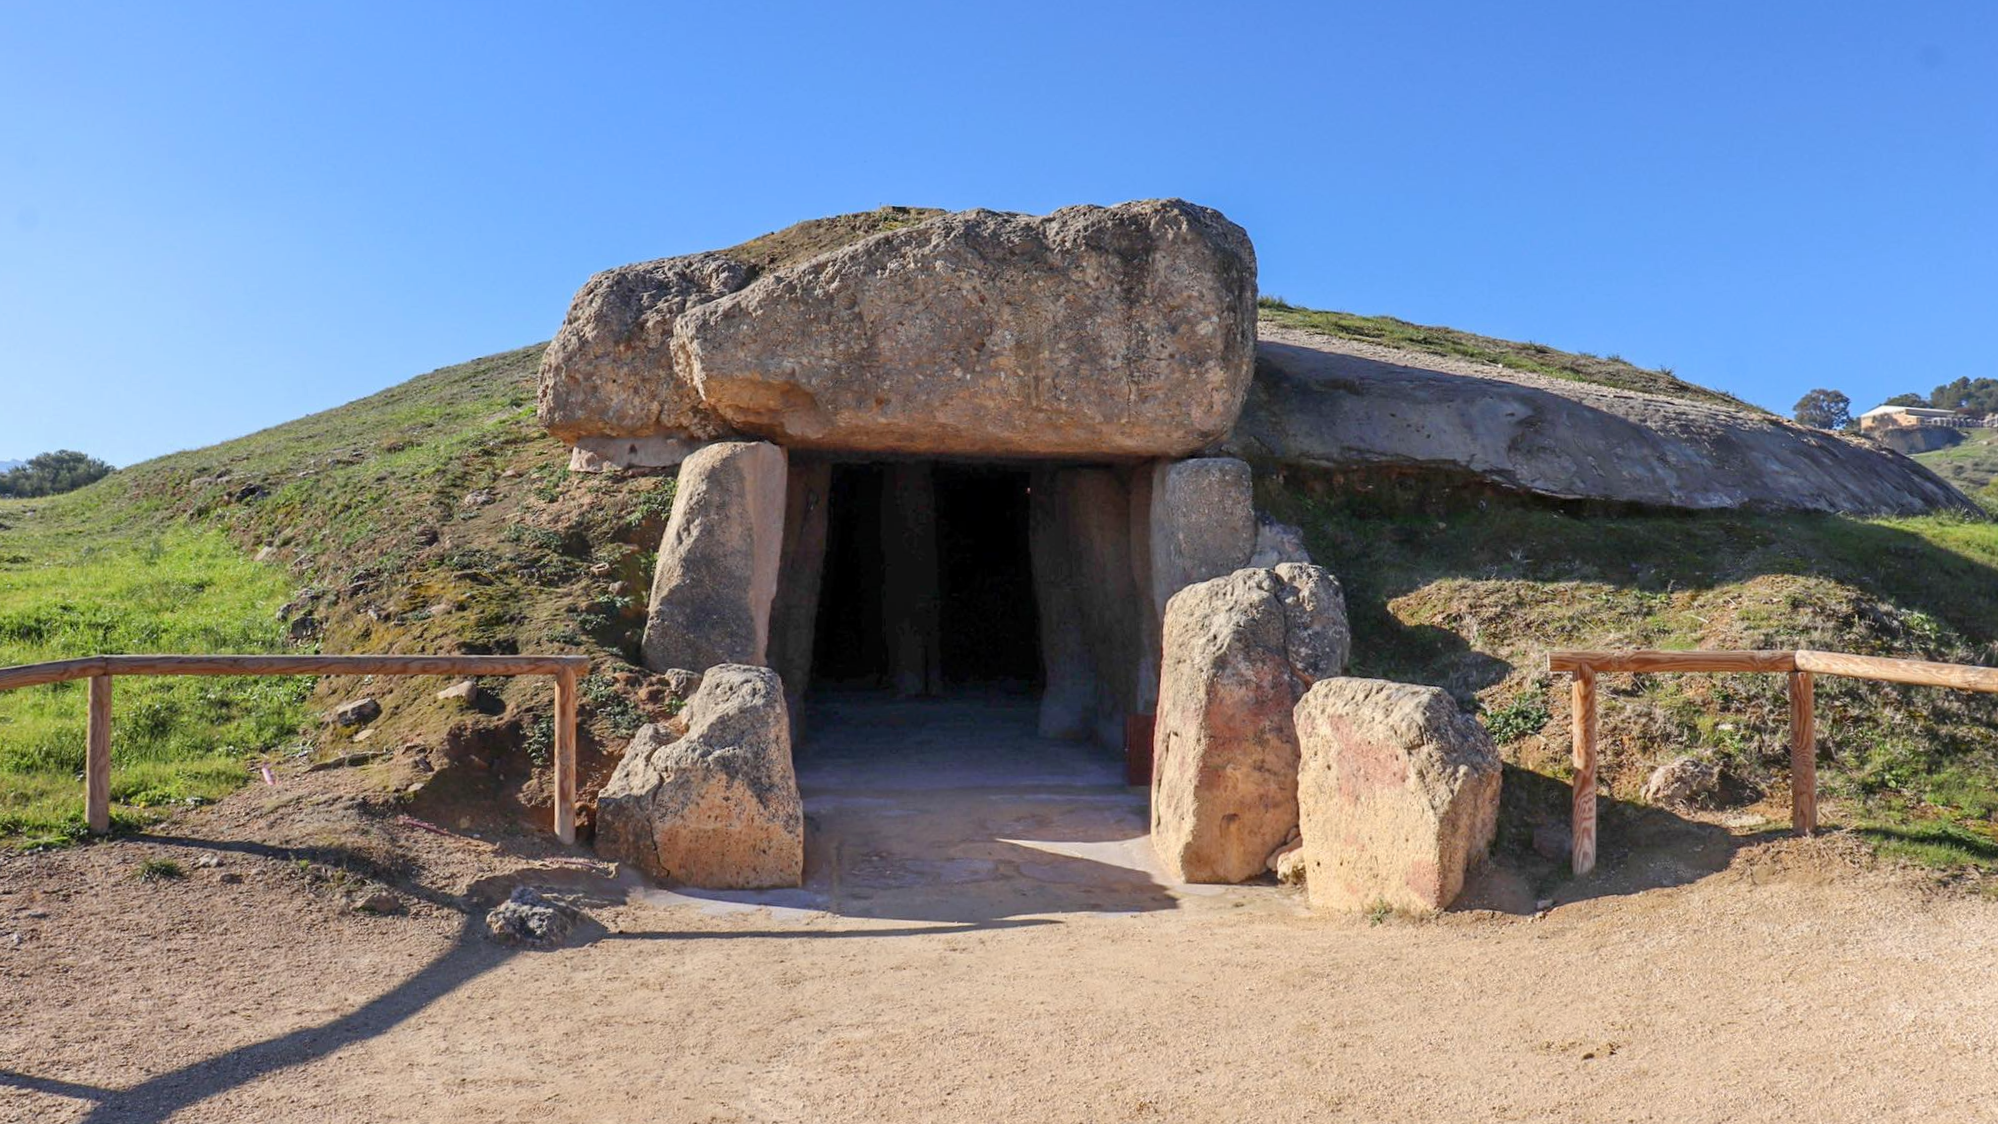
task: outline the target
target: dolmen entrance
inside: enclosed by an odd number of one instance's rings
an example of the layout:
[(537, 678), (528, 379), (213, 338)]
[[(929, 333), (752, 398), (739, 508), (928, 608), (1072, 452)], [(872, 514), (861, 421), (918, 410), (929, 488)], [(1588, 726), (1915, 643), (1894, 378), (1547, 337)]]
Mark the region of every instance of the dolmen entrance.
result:
[(1124, 750), (1129, 731), (1153, 729), (1152, 842), (1167, 873), (1181, 881), (1240, 882), (1282, 867), (1327, 908), (1445, 907), (1494, 833), (1500, 766), (1489, 742), (1441, 690), (1344, 678), (1350, 641), (1340, 584), (1307, 556), (1299, 532), (1257, 515), (1252, 466), (1214, 452), (1235, 427), (1256, 368), (1256, 261), (1247, 233), (1213, 209), (1167, 199), (1026, 216), (985, 211), (822, 221), (763, 239), (779, 253), (711, 252), (626, 266), (593, 276), (577, 296), (542, 366), (539, 415), (550, 432), (573, 445), (576, 469), (677, 468), (679, 484), (652, 585), (642, 658), (688, 692), (683, 724), (641, 729), (597, 799), (597, 850), (659, 876), (717, 889), (797, 885), (803, 876), (804, 820), (790, 753), (811, 684), (869, 677), (906, 696), (934, 694), (969, 674), (1013, 674), (1040, 684), (1040, 733)]

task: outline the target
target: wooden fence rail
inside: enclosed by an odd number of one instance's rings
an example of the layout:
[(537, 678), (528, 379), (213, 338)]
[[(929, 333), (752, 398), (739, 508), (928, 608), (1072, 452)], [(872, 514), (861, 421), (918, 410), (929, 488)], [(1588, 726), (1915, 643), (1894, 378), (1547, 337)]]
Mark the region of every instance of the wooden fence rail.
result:
[(1549, 652), (1549, 672), (1571, 675), (1573, 764), (1571, 865), (1576, 876), (1590, 873), (1596, 862), (1596, 756), (1598, 729), (1597, 676), (1612, 673), (1783, 673), (1787, 679), (1791, 719), (1792, 831), (1807, 835), (1817, 830), (1814, 719), (1815, 676), (1819, 674), (1998, 693), (1998, 669), (1953, 664), (1797, 650), (1677, 651), (1649, 650), (1592, 651), (1562, 650)]
[(551, 676), (555, 688), (553, 829), (562, 843), (575, 843), (577, 681), (588, 666), (588, 657), (578, 655), (520, 656), (298, 655), (112, 655), (0, 668), (0, 691), (89, 678), (89, 695), (85, 779), (87, 827), (93, 834), (109, 831), (110, 754), (112, 679), (118, 675), (213, 676), (236, 675)]

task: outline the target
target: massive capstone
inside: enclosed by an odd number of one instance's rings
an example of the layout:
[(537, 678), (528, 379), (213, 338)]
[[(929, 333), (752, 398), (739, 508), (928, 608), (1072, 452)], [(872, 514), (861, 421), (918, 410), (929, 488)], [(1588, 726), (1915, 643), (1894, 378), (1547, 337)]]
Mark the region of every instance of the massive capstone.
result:
[(1220, 439), (1232, 428), (1253, 370), (1256, 258), (1246, 233), (1219, 213), (1177, 199), (1098, 207), (1070, 207), (1042, 217), (972, 210), (888, 232), (764, 277), (738, 293), (692, 308), (676, 322), (671, 345), (676, 369), (697, 388), (707, 407), (734, 429), (792, 446), (834, 450), (992, 456), (1182, 456)]
[(1879, 447), (1743, 410), (1397, 351), (1302, 330), (1266, 325), (1261, 329), (1257, 374), (1238, 426), (1225, 447), (1250, 461), (1343, 470), (1423, 471), (1540, 495), (1690, 509), (1751, 509), (1857, 513), (1911, 513), (1972, 507), (1961, 494), (1917, 463)]
[(669, 347), (677, 318), (687, 309), (741, 289), (755, 277), (754, 269), (728, 254), (708, 252), (623, 266), (594, 275), (576, 295), (562, 326), (542, 358), (538, 406), (539, 419), (552, 435), (574, 444), (585, 439), (657, 436), (710, 438), (725, 432), (726, 426), (707, 409), (696, 386), (674, 373)]

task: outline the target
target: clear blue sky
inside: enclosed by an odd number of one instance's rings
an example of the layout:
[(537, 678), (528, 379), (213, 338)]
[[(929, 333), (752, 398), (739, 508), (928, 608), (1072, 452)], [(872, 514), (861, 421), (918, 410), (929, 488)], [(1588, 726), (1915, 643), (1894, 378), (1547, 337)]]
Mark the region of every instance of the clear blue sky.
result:
[(1025, 210), (1176, 194), (1223, 209), (1255, 237), (1266, 295), (1628, 357), (1784, 410), (1813, 385), (1846, 389), (1859, 407), (1960, 376), (1998, 376), (1989, 338), (1998, 306), (1998, 4), (1850, 4), (953, 4), (116, 4), (0, 3), (0, 460), (70, 446), (122, 463), (227, 438), (360, 396), (431, 368), (549, 338), (578, 284), (601, 267), (733, 243), (806, 217), (895, 203)]

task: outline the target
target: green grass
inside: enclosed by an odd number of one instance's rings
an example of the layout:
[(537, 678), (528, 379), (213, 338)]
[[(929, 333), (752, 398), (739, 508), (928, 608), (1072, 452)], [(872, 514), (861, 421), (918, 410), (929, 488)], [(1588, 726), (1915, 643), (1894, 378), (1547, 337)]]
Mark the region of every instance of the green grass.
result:
[(1881, 855), (1933, 869), (1954, 870), (1969, 868), (1980, 871), (1998, 870), (1998, 841), (1988, 833), (1950, 822), (1870, 824), (1857, 827), (1858, 834), (1872, 843)]
[(1998, 479), (1998, 429), (1972, 429), (1963, 431), (1964, 440), (1946, 448), (1913, 455), (1914, 459), (1970, 495), (1984, 491), (1992, 500), (1998, 500), (1998, 494), (1990, 493)]
[(1259, 300), (1259, 317), (1263, 322), (1424, 353), (1492, 363), (1518, 371), (1584, 383), (1640, 391), (1758, 413), (1768, 413), (1733, 396), (1679, 379), (1670, 369), (1644, 369), (1619, 358), (1567, 352), (1536, 343), (1510, 341), (1442, 327), (1420, 325), (1390, 317), (1301, 308), (1272, 296)]
[[(1546, 673), (1549, 648), (1810, 648), (1998, 666), (1998, 523), (1948, 516), (1892, 519), (1607, 511), (1491, 497), (1428, 507), (1402, 496), (1398, 509), (1354, 502), (1351, 488), (1295, 472), (1260, 484), (1262, 506), (1304, 528), (1314, 556), (1342, 579), (1353, 629), (1353, 674), (1440, 685), (1477, 710), (1510, 763), (1553, 778), (1568, 775), (1566, 680)], [(1846, 823), (1989, 834), (1998, 815), (1998, 697), (1825, 677), (1818, 680), (1821, 785)], [(1710, 755), (1750, 792), (1778, 792), (1787, 777), (1788, 709), (1781, 676), (1609, 676), (1603, 689), (1601, 774), (1618, 799), (1635, 799), (1650, 768), (1684, 752)]]
[[(0, 666), (117, 652), (270, 652), (284, 647), (285, 630), (272, 613), (290, 594), (282, 574), (253, 564), (221, 534), (184, 528), (104, 536), (73, 528), (51, 529), (20, 516), (23, 503), (0, 505), (0, 522), (28, 524), (0, 534)], [(114, 681), (112, 797), (124, 823), (143, 821), (146, 809), (216, 798), (242, 781), (245, 754), (296, 739), (311, 683), (293, 679), (122, 678)], [(0, 835), (38, 844), (73, 836), (82, 829), (81, 787), (85, 734), (85, 683), (77, 682), (0, 693)]]
[[(282, 651), (289, 635), (276, 610), (293, 599), (307, 598), (321, 651), (425, 653), (584, 652), (617, 669), (636, 651), (651, 556), (671, 507), (672, 480), (658, 477), (580, 476), (566, 471), (566, 448), (546, 435), (534, 418), (534, 380), (543, 346), (536, 345), (425, 374), (365, 399), (224, 443), (133, 466), (72, 494), (32, 501), (0, 501), (0, 665), (109, 652)], [(321, 727), (314, 717), (355, 695), (351, 679), (118, 679), (114, 707), (113, 823), (137, 827), (172, 806), (218, 798), (245, 780), (258, 755), (304, 742), (329, 755), (350, 749), (345, 736)], [(0, 694), (0, 845), (53, 844), (82, 834), (83, 683)], [(393, 678), (366, 687), (385, 709), (375, 726), (382, 744), (441, 743), (452, 727), (485, 723), (487, 739), (512, 737), (531, 759), (536, 733), (549, 727), (546, 683), (506, 678), (488, 685), (506, 716), (468, 715), (433, 698), (443, 681)], [(626, 738), (642, 715), (617, 693), (598, 690), (583, 706), (585, 751)]]
[(169, 858), (153, 857), (142, 861), (135, 872), (135, 876), (139, 881), (152, 882), (175, 881), (185, 879), (186, 872), (179, 862)]

